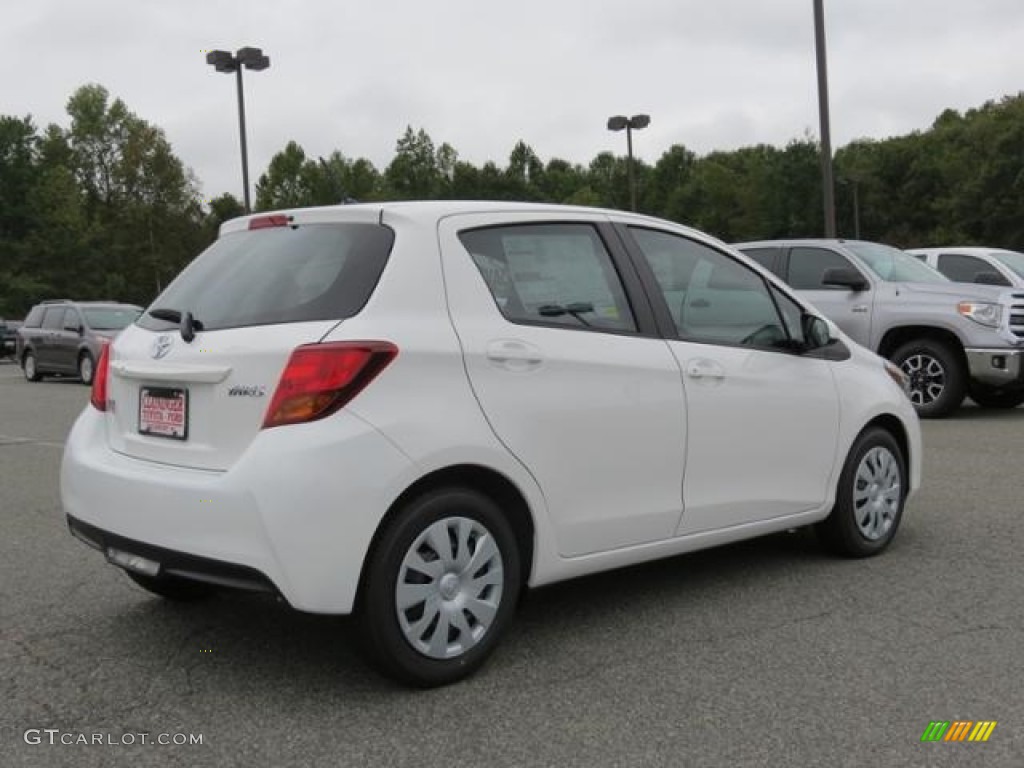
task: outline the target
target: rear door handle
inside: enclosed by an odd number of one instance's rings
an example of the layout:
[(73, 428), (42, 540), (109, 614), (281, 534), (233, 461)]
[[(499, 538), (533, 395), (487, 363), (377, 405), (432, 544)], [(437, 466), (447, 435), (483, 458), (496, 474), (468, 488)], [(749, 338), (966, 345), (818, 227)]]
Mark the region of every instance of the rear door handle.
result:
[(543, 363), (544, 357), (540, 349), (531, 344), (518, 340), (507, 339), (492, 341), (487, 345), (486, 356), (491, 363), (499, 367), (515, 371), (523, 371), (537, 368)]

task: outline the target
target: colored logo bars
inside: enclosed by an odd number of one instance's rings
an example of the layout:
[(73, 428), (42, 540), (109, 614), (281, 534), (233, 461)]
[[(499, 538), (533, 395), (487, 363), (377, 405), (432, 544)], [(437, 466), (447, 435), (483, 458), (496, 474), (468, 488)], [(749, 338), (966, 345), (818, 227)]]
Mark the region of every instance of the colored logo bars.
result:
[(923, 732), (920, 741), (925, 742), (936, 742), (940, 741), (951, 742), (983, 742), (988, 741), (998, 721), (931, 721)]

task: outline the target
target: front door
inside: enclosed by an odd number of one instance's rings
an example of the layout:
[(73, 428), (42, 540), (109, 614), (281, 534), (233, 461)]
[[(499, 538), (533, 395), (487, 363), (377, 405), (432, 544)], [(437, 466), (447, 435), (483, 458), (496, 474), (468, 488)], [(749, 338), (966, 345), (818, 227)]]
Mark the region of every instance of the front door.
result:
[(683, 495), (685, 508), (678, 535), (717, 530), (820, 508), (825, 501), (835, 461), (839, 416), (838, 397), (830, 362), (797, 354), (793, 343), (802, 340), (801, 305), (731, 255), (688, 237), (660, 230), (629, 227), (629, 236), (641, 255), (641, 268), (649, 269), (649, 280), (663, 296), (677, 338), (669, 343), (682, 371), (688, 418), (688, 453)]

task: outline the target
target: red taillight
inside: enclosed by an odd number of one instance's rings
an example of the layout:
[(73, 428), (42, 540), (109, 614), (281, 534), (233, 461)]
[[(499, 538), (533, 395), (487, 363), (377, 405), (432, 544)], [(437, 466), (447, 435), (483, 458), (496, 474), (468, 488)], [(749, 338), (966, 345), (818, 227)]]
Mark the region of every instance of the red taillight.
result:
[(95, 367), (91, 391), (90, 403), (100, 411), (106, 411), (108, 400), (108, 381), (109, 357), (110, 343), (103, 343), (101, 349), (100, 357)]
[(332, 414), (344, 406), (378, 375), (397, 356), (398, 348), (392, 343), (380, 341), (360, 341), (356, 342), (335, 342), (300, 346), (293, 351), (283, 372), (263, 422), (263, 428), (313, 421)]
[(248, 226), (249, 230), (278, 227), (286, 227), (289, 223), (289, 216), (281, 214), (261, 216), (250, 219)]

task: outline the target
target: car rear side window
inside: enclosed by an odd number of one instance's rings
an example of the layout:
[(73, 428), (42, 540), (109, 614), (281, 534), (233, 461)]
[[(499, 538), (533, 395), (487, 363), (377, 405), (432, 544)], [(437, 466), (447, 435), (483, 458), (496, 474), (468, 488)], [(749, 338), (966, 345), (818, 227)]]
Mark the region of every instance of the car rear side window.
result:
[(63, 328), (63, 323), (65, 312), (65, 308), (61, 306), (59, 307), (50, 307), (45, 310), (42, 322), (42, 328), (50, 330), (59, 330)]
[(566, 327), (625, 332), (635, 331), (637, 327), (620, 278), (605, 246), (595, 228), (589, 224), (561, 223), (534, 225), (513, 225), (465, 231), (458, 235), (482, 275), (501, 313), (510, 321)]
[(33, 328), (40, 327), (41, 325), (45, 307), (38, 305), (31, 309), (24, 322), (24, 327), (29, 328)]
[[(380, 278), (394, 242), (394, 231), (382, 225), (350, 222), (265, 228), (232, 233), (220, 238), (190, 264), (154, 302), (151, 307), (191, 312), (205, 330), (308, 321), (342, 319), (354, 316), (364, 307)], [(137, 324), (151, 330), (164, 330), (174, 324), (144, 314)]]

